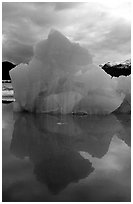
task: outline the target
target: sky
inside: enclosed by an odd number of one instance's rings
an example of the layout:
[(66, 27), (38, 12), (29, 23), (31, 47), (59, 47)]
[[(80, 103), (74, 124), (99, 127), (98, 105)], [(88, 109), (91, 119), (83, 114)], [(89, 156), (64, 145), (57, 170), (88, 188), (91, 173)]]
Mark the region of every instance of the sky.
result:
[(33, 56), (34, 48), (37, 42), (41, 41), (42, 39), (46, 39), (51, 29), (56, 29), (59, 31), (71, 40), (77, 42), (81, 45), (87, 48), (92, 56), (94, 64), (100, 64), (109, 61), (113, 62), (118, 61), (123, 61), (130, 58), (131, 52), (131, 0), (90, 0), (86, 2), (42, 2), (3, 2), (2, 5), (2, 61), (7, 60), (12, 62), (16, 64), (21, 63), (28, 63)]

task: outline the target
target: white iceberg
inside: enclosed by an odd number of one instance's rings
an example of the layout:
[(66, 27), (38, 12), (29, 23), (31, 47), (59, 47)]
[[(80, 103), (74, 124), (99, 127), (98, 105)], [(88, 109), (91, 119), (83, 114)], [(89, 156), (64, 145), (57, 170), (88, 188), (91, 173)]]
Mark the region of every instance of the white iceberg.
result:
[(49, 113), (51, 112), (57, 114), (57, 113), (64, 114), (72, 113), (85, 112), (88, 114), (108, 114), (112, 112), (118, 108), (122, 103), (126, 95), (126, 90), (122, 91), (124, 90), (117, 79), (111, 79), (103, 70), (96, 66), (92, 64), (92, 60), (88, 50), (80, 46), (79, 44), (72, 42), (59, 32), (53, 29), (48, 36), (48, 39), (42, 41), (37, 44), (34, 50), (34, 55), (29, 64), (21, 64), (17, 66), (10, 71), (10, 75), (14, 91), (14, 94), (16, 101), (14, 105), (14, 110), (18, 111), (27, 110), (25, 111), (44, 113)]

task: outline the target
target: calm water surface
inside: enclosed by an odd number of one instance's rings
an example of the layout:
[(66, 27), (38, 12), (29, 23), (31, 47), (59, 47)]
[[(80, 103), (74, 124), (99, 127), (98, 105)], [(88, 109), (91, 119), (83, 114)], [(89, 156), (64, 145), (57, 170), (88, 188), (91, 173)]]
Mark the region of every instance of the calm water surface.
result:
[(81, 201), (114, 202), (130, 201), (130, 183), (131, 177), (130, 173), (131, 167), (131, 157), (130, 153), (131, 137), (130, 128), (131, 130), (130, 119), (130, 115), (123, 115), (119, 116), (111, 115), (102, 117), (94, 116), (89, 117), (53, 116), (40, 114), (36, 115), (23, 113), (19, 114), (13, 114), (12, 108), (12, 104), (3, 104), (3, 173), (3, 201), (69, 201), (74, 202)]

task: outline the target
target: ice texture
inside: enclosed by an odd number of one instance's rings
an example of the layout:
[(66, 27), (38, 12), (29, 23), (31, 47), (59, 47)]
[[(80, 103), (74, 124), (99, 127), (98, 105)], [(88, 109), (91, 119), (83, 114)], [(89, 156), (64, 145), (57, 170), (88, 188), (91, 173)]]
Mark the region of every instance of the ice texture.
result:
[(116, 78), (111, 79), (110, 76), (97, 66), (92, 63), (92, 57), (86, 48), (81, 47), (78, 43), (72, 42), (59, 32), (53, 29), (49, 34), (47, 39), (40, 42), (36, 45), (34, 51), (34, 55), (29, 63), (30, 64), (21, 64), (17, 66), (10, 71), (10, 75), (12, 82), (14, 90), (14, 96), (16, 100), (14, 104), (14, 111), (21, 111), (26, 110), (26, 111), (42, 113), (64, 114), (75, 113), (98, 114), (108, 114), (118, 109), (123, 102), (127, 95), (130, 95), (130, 76), (126, 79), (122, 77)]

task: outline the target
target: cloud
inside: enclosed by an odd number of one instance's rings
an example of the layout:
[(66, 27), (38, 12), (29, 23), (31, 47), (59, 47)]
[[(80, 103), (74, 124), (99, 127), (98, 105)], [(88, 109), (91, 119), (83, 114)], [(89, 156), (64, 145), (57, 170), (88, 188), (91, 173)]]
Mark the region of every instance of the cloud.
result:
[(2, 51), (3, 56), (2, 54), (3, 61), (6, 60), (8, 60), (17, 64), (24, 62), (24, 63), (28, 63), (31, 58), (33, 55), (33, 47), (29, 45), (25, 44), (23, 44), (15, 40), (9, 40), (11, 41), (7, 42), (5, 46), (3, 46)]
[[(101, 40), (101, 41), (94, 43), (90, 46), (89, 47), (95, 55), (96, 59), (98, 59), (99, 57), (100, 61), (98, 62), (102, 62), (102, 60), (106, 62), (107, 61), (121, 61), (125, 60), (130, 57), (131, 49), (131, 25), (125, 21), (120, 20), (114, 24), (108, 32), (104, 34), (102, 39)], [(101, 55), (101, 60), (100, 58)]]
[[(108, 61), (120, 61), (122, 60), (130, 57), (131, 49), (131, 24), (125, 20), (121, 19), (121, 18), (117, 20), (113, 21), (109, 21), (109, 17), (104, 14), (99, 17), (99, 19), (98, 24), (92, 25), (94, 24), (89, 24), (86, 26), (81, 26), (81, 27), (74, 37), (74, 40), (79, 41), (93, 53), (94, 59), (94, 60), (97, 64)], [(106, 20), (102, 20), (105, 16)], [(110, 24), (107, 24), (107, 22), (110, 22)]]
[[(104, 35), (104, 40), (99, 43), (99, 45), (97, 43), (97, 49), (100, 45), (100, 50), (101, 48), (102, 47), (114, 50), (114, 49), (118, 49), (120, 52), (124, 52), (126, 50), (120, 49), (123, 45), (124, 44), (125, 46), (128, 42), (130, 45), (131, 37), (131, 25), (126, 23), (127, 22), (120, 21), (116, 23), (109, 32)], [(131, 46), (127, 47), (130, 48), (130, 47)]]
[[(105, 0), (90, 0), (86, 3), (76, 2), (42, 2), (37, 3), (8, 2), (2, 2), (2, 30), (4, 37), (3, 44), (4, 56), (8, 58), (10, 49), (12, 42), (16, 43), (15, 47), (12, 52), (12, 58), (14, 58), (19, 62), (23, 55), (26, 61), (24, 54), (21, 56), (16, 55), (17, 49), (21, 50), (19, 49), (21, 44), (23, 50), (27, 50), (28, 53), (31, 53), (31, 47), (34, 47), (37, 42), (43, 39), (47, 38), (49, 31), (53, 28), (57, 29), (69, 38), (79, 43), (88, 48), (97, 59), (100, 57), (106, 57), (100, 53), (109, 53), (113, 50), (118, 56), (128, 56), (130, 52), (130, 20), (131, 22), (130, 13), (130, 1), (126, 0), (121, 0), (120, 2), (112, 0), (108, 0), (108, 2)], [(14, 55), (18, 56), (18, 60), (14, 56)], [(19, 51), (18, 53), (23, 53)]]
[(80, 2), (56, 2), (55, 4), (54, 2), (55, 8), (55, 10), (58, 10), (59, 12), (59, 10), (72, 9), (72, 8), (80, 5), (80, 4), (84, 4)]

